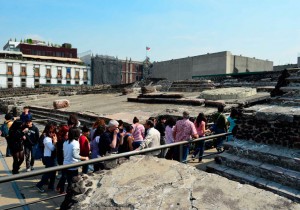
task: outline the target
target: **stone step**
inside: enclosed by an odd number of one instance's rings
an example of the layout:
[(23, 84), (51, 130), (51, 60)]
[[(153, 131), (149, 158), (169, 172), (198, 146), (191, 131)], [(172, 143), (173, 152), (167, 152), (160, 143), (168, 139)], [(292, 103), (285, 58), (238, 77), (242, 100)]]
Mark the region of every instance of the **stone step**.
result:
[[(54, 121), (60, 123), (67, 123), (68, 117), (70, 116), (64, 116), (57, 114), (41, 112), (42, 111), (33, 111), (31, 112), (35, 118), (48, 119), (46, 120)], [(94, 122), (92, 121), (90, 121), (80, 118), (77, 119), (80, 121), (81, 126), (84, 125), (88, 126), (88, 127), (92, 126)]]
[(282, 185), (275, 182), (271, 181), (255, 176), (233, 169), (223, 165), (219, 165), (214, 163), (207, 165), (207, 172), (214, 173), (218, 174), (231, 180), (237, 181), (241, 183), (242, 184), (249, 184), (259, 188), (267, 190), (279, 195), (290, 199), (297, 202), (300, 202), (300, 191), (294, 189), (287, 186)]
[(289, 77), (285, 79), (289, 81), (292, 82), (300, 82), (300, 77), (298, 76), (292, 76), (294, 77)]
[(204, 90), (216, 89), (214, 88), (216, 87), (204, 87), (206, 88), (202, 87), (204, 88), (199, 87), (195, 88), (189, 87), (172, 87), (168, 90), (171, 92), (200, 92)]
[[(37, 115), (38, 115), (42, 118), (50, 119), (55, 119), (58, 121), (66, 122), (70, 114), (76, 114), (78, 118), (78, 119), (81, 123), (81, 125), (85, 125), (84, 124), (88, 126), (92, 125), (100, 116), (98, 116), (94, 114), (79, 113), (75, 113), (70, 111), (66, 111), (53, 109), (41, 107), (33, 106), (31, 106), (30, 109), (33, 115), (34, 118), (36, 114)], [(107, 124), (110, 119), (105, 117), (101, 117), (101, 118), (105, 120)]]
[(213, 87), (216, 85), (207, 83), (200, 84), (202, 83), (198, 84), (192, 83), (188, 83), (184, 84), (181, 83), (177, 84), (172, 84), (171, 88), (172, 87)]
[(272, 145), (261, 144), (254, 141), (246, 140), (240, 140), (236, 139), (235, 141), (229, 142), (224, 143), (224, 147), (228, 148), (225, 152), (236, 155), (240, 157), (249, 158), (255, 160), (260, 161), (289, 169), (300, 172), (300, 149), (293, 149), (285, 147)]
[(295, 171), (278, 166), (277, 166), (259, 161), (254, 160), (245, 158), (243, 158), (224, 152), (226, 153), (219, 154), (218, 157), (221, 158), (223, 164), (233, 169), (239, 170), (252, 175), (279, 183), (283, 185), (288, 186), (295, 189), (300, 190), (300, 172)]
[(285, 92), (294, 91), (300, 91), (300, 87), (298, 86), (290, 87), (292, 86), (288, 86), (286, 87), (282, 87), (279, 89)]

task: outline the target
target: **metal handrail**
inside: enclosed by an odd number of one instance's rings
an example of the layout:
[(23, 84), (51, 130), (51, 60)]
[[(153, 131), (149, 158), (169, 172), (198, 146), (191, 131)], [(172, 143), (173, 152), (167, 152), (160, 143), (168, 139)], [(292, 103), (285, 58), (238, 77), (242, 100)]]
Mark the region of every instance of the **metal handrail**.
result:
[(192, 140), (183, 141), (170, 144), (162, 145), (158, 147), (151, 148), (145, 149), (138, 151), (134, 151), (106, 156), (89, 160), (87, 161), (81, 161), (76, 163), (58, 166), (51, 167), (28, 172), (23, 174), (17, 174), (10, 176), (0, 177), (0, 184), (3, 183), (21, 179), (35, 176), (50, 172), (59, 171), (71, 168), (78, 167), (85, 165), (98, 163), (103, 161), (114, 160), (120, 158), (147, 153), (172, 147), (179, 146), (200, 141), (204, 141), (227, 136), (233, 134), (231, 133), (223, 133), (221, 134), (217, 134), (199, 138)]

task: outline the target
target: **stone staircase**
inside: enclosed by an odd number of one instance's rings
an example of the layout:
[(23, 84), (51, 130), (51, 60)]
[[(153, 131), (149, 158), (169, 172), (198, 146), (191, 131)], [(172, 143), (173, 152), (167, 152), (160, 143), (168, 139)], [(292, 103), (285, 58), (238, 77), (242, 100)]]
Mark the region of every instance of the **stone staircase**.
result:
[(35, 120), (36, 119), (46, 119), (49, 121), (53, 121), (59, 123), (66, 123), (71, 113), (77, 115), (79, 122), (80, 120), (81, 126), (84, 125), (91, 127), (98, 117), (99, 118), (103, 118), (107, 123), (110, 119), (105, 117), (99, 116), (93, 114), (81, 113), (77, 113), (63, 110), (59, 110), (42, 107), (34, 106), (30, 106), (30, 110)]
[(237, 140), (233, 142), (228, 142), (224, 144), (225, 152), (218, 155), (217, 159), (220, 160), (220, 164), (213, 163), (207, 166), (207, 171), (212, 172), (244, 184), (248, 184), (253, 185), (259, 188), (265, 189), (295, 201), (300, 202), (300, 150), (277, 146), (273, 146), (255, 143), (254, 141)]
[(213, 89), (218, 85), (216, 84), (210, 80), (183, 80), (181, 81), (174, 81), (169, 89), (170, 92), (200, 92), (204, 90), (208, 90)]

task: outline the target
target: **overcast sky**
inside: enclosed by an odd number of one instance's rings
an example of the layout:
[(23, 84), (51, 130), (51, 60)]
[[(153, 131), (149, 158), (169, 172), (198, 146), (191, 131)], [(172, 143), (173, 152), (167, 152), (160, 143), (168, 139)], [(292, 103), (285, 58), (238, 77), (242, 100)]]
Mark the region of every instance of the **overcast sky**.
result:
[(0, 0), (0, 44), (1, 48), (10, 38), (15, 39), (34, 38), (57, 44), (70, 43), (81, 52), (90, 50), (95, 54), (117, 56), (121, 59), (130, 58), (134, 60), (144, 60), (146, 53), (146, 45), (152, 49), (147, 54), (152, 61), (159, 61), (230, 50), (235, 55), (241, 55), (274, 61), (274, 65), (280, 65), (297, 62), (297, 57), (300, 50), (300, 0), (294, 0), (25, 0)]

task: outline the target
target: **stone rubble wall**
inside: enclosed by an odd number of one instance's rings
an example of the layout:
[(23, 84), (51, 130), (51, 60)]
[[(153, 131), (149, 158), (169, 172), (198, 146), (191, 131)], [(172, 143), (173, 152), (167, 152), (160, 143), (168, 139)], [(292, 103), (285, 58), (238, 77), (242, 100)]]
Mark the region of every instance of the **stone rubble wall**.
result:
[(294, 148), (300, 148), (300, 115), (293, 115), (281, 113), (255, 112), (247, 112), (246, 110), (237, 122), (238, 129), (237, 134), (237, 139), (253, 140), (259, 143), (274, 145), (280, 145), (285, 147)]

